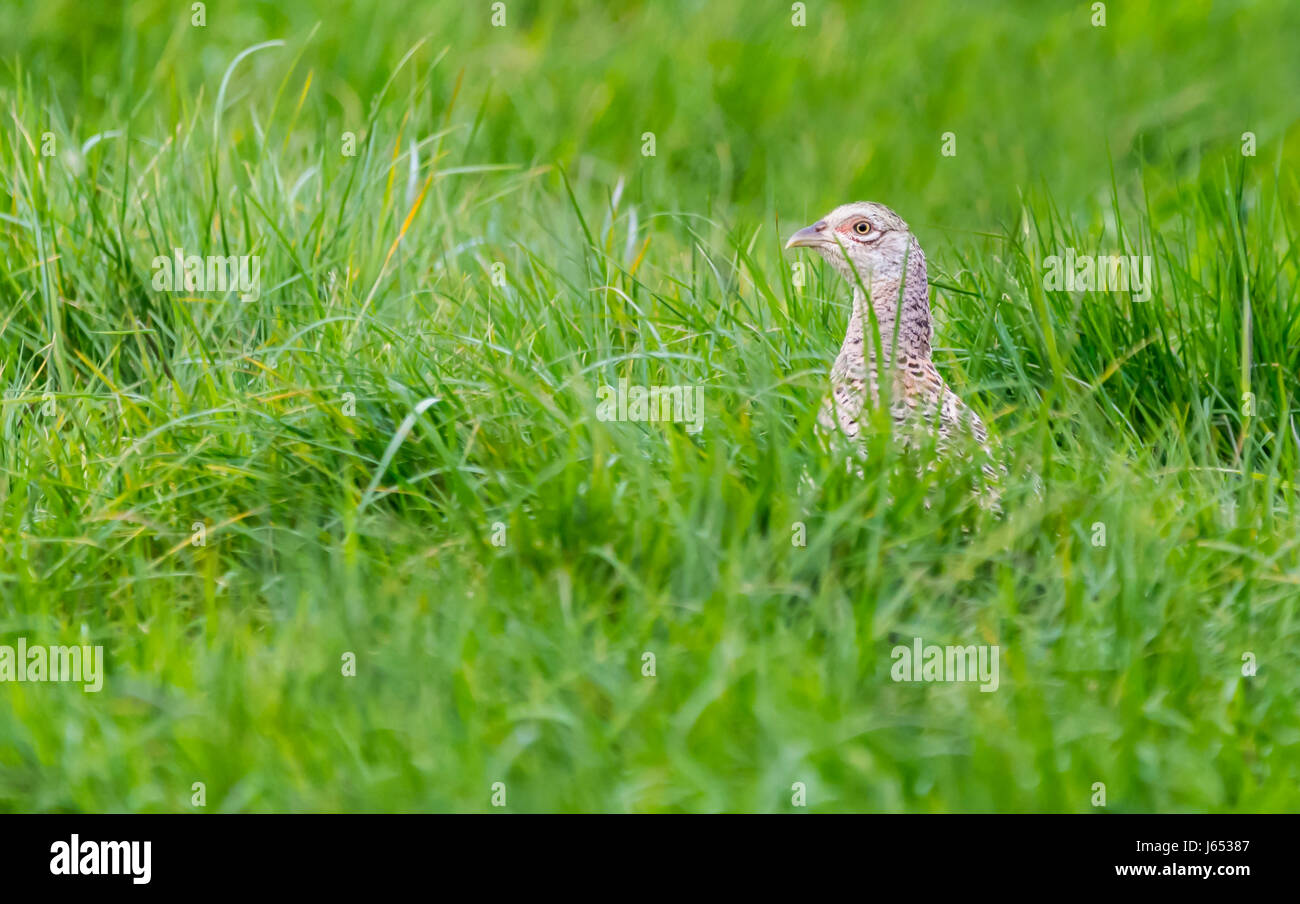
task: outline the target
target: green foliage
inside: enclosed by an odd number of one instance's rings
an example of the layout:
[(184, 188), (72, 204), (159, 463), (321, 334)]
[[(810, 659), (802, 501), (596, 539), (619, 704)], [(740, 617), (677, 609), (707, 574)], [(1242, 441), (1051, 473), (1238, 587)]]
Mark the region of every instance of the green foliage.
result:
[[(788, 3), (506, 3), (507, 26), (492, 28), (490, 3), (207, 4), (205, 28), (191, 26), (189, 4), (18, 0), (0, 11), (0, 483), (0, 643), (102, 643), (109, 673), (98, 695), (71, 684), (0, 683), (0, 811), (190, 811), (191, 783), (206, 784), (208, 811), (489, 810), (492, 783), (506, 783), (509, 810), (786, 811), (799, 781), (813, 811), (1090, 811), (1094, 782), (1106, 783), (1108, 810), (1278, 811), (1300, 807), (1298, 404), (1300, 297), (1295, 3), (1110, 4), (1105, 28), (1091, 27), (1089, 4), (908, 5), (906, 16), (856, 3), (807, 3), (808, 26), (794, 28)], [(991, 424), (1009, 469), (999, 518), (971, 501), (971, 473), (873, 435), (861, 477), (818, 440), (812, 424), (847, 317), (848, 290), (826, 266), (781, 251), (782, 238), (838, 203), (859, 198), (886, 202), (911, 222), (930, 258), (939, 371)], [(893, 682), (890, 650), (917, 637), (934, 644), (998, 644), (1000, 687)], [(1044, 261), (1067, 250), (1152, 257), (1154, 297), (1046, 289)], [(258, 255), (261, 295), (155, 290), (153, 260), (178, 248), (195, 255)], [(703, 388), (705, 427), (598, 420), (597, 393), (619, 383)], [(1258, 157), (1241, 156), (1243, 131), (1257, 135)], [(940, 155), (942, 133), (956, 133), (956, 156)]]

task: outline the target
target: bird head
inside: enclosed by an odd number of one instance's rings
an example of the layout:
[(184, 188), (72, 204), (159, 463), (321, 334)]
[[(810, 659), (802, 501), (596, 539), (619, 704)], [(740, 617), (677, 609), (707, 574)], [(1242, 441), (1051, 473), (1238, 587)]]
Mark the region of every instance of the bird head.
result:
[(907, 225), (896, 213), (884, 205), (872, 202), (853, 202), (836, 208), (817, 222), (798, 231), (787, 241), (786, 248), (807, 247), (817, 251), (852, 285), (859, 278), (869, 290), (873, 283), (897, 284), (902, 279), (904, 262), (910, 255), (920, 255), (920, 250)]

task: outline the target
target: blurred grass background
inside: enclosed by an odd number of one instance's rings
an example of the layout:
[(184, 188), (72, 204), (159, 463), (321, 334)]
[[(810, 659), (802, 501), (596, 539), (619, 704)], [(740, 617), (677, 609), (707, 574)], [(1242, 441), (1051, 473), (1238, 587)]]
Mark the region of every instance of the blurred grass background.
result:
[[(787, 810), (797, 781), (814, 811), (1093, 811), (1094, 782), (1106, 783), (1108, 810), (1294, 810), (1300, 802), (1300, 680), (1294, 661), (1300, 581), (1296, 376), (1300, 369), (1296, 236), (1300, 7), (1284, 2), (1107, 3), (1104, 28), (1089, 4), (808, 3), (802, 28), (787, 3), (505, 3), (501, 28), (490, 3), (207, 3), (200, 28), (188, 3), (15, 2), (0, 9), (0, 338), (4, 441), (0, 461), (0, 643), (104, 643), (109, 674), (99, 695), (65, 685), (0, 684), (0, 810), (191, 811), (192, 783), (205, 783), (208, 810), (485, 810), (501, 781), (511, 810)], [(968, 502), (968, 476), (943, 467), (920, 483), (881, 439), (866, 481), (853, 478), (814, 438), (811, 424), (847, 315), (847, 291), (820, 263), (799, 289), (780, 239), (835, 205), (856, 198), (884, 201), (908, 219), (930, 256), (939, 369), (1000, 434), (1013, 474), (1041, 473), (1043, 494), (1014, 478), (998, 520)], [(178, 246), (197, 254), (259, 254), (260, 302), (153, 291), (150, 262)], [(1000, 645), (1001, 688), (892, 683), (890, 649), (917, 636), (934, 643)], [(595, 388), (618, 381), (706, 387), (706, 429), (597, 422)], [(1045, 291), (1041, 261), (1065, 251), (1152, 255), (1157, 298)], [(1255, 134), (1259, 156), (1242, 156), (1242, 133)]]

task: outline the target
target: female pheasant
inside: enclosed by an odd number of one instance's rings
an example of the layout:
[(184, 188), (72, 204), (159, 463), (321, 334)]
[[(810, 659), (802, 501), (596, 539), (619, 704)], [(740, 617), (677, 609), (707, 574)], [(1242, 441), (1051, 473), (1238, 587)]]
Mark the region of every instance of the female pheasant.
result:
[[(931, 360), (932, 327), (925, 255), (905, 222), (887, 206), (870, 202), (857, 202), (839, 206), (816, 223), (793, 234), (785, 248), (806, 247), (817, 250), (854, 288), (853, 306), (846, 335), (831, 372), (831, 392), (819, 414), (819, 425), (830, 434), (837, 428), (853, 440), (860, 436), (862, 411), (868, 395), (873, 406), (880, 405), (880, 374), (890, 375), (890, 413), (905, 440), (923, 422), (936, 425), (940, 452), (964, 436), (969, 436), (989, 454), (987, 431), (979, 417), (946, 385)], [(878, 324), (882, 361), (878, 363), (870, 311)], [(985, 476), (996, 480), (997, 472), (985, 464)]]

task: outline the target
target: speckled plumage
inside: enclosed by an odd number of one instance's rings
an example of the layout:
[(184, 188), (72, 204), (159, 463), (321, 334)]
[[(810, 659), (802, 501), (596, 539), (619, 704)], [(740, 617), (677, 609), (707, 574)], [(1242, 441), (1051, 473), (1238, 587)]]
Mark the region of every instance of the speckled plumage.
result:
[[(988, 435), (983, 423), (944, 382), (931, 360), (932, 329), (925, 254), (901, 217), (880, 203), (858, 202), (841, 206), (813, 225), (797, 232), (786, 247), (809, 247), (818, 251), (853, 287), (853, 307), (844, 341), (831, 371), (831, 392), (819, 414), (819, 425), (832, 434), (837, 429), (853, 440), (861, 433), (863, 407), (881, 405), (881, 373), (890, 375), (890, 410), (904, 441), (926, 424), (935, 426), (939, 450), (944, 451), (960, 437), (969, 436), (988, 453)], [(877, 320), (881, 347), (878, 355), (870, 320), (872, 312)], [(985, 465), (986, 476), (996, 479), (997, 472)]]

